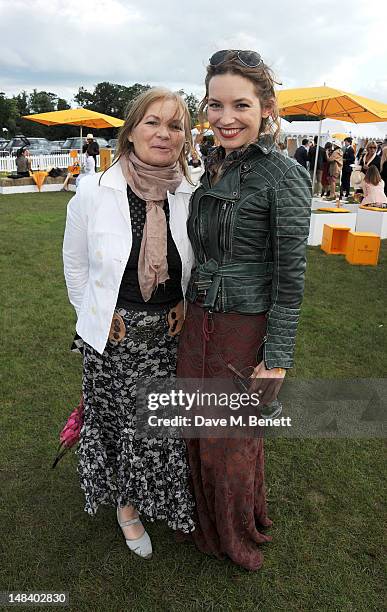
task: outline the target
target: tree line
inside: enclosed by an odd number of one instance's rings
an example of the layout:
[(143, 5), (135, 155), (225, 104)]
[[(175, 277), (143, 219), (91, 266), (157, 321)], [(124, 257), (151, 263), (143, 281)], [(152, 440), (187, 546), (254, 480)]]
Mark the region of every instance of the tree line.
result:
[[(74, 126), (46, 126), (21, 118), (25, 115), (61, 110), (65, 110), (71, 108), (70, 104), (64, 99), (54, 93), (35, 89), (31, 92), (23, 91), (11, 97), (7, 97), (4, 92), (0, 92), (0, 137), (9, 138), (17, 134), (22, 134), (32, 137), (44, 137), (50, 140), (62, 140), (79, 134), (79, 128)], [(73, 98), (78, 106), (120, 118), (125, 118), (127, 109), (133, 99), (143, 92), (150, 88), (150, 85), (137, 83), (129, 86), (107, 82), (101, 82), (96, 85), (92, 92), (81, 86)], [(199, 101), (194, 94), (188, 94), (179, 89), (188, 106), (193, 124), (197, 123), (197, 112)], [(112, 128), (97, 131), (96, 134), (108, 139), (116, 136), (117, 130)], [(1, 130), (6, 127), (7, 132)]]

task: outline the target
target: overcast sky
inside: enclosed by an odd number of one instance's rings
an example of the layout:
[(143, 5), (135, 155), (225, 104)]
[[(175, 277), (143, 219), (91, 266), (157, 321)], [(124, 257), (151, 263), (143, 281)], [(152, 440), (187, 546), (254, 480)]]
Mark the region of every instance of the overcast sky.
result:
[[(274, 70), (284, 87), (310, 86), (326, 84), (387, 103), (387, 54), (385, 43), (387, 16), (387, 2), (383, 0), (263, 0), (163, 0), (0, 0), (0, 90), (9, 95), (35, 88), (57, 93), (74, 105), (73, 96), (80, 85), (90, 89), (98, 82), (105, 81), (129, 85), (135, 82), (167, 85), (200, 95), (208, 57), (216, 50), (226, 48), (245, 48), (258, 50), (265, 60)], [(357, 133), (387, 134), (387, 123), (361, 127), (332, 121), (323, 125)]]

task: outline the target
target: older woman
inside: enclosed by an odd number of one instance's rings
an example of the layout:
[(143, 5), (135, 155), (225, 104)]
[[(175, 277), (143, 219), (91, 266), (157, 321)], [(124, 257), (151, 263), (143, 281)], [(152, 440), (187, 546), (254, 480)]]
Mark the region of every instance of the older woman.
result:
[(365, 175), (368, 169), (371, 165), (375, 165), (378, 170), (381, 171), (380, 163), (381, 159), (380, 155), (377, 155), (377, 142), (369, 140), (366, 145), (365, 150), (362, 154), (359, 160), (359, 165), (360, 163), (362, 173)]
[(152, 89), (141, 95), (133, 102), (119, 136), (115, 163), (104, 173), (84, 178), (69, 205), (63, 248), (65, 276), (70, 300), (77, 313), (77, 332), (84, 342), (83, 390), (85, 411), (78, 452), (80, 481), (86, 500), (85, 510), (92, 515), (102, 503), (117, 507), (117, 517), (129, 548), (147, 560), (152, 554), (151, 542), (139, 518), (139, 513), (149, 520), (165, 519), (170, 527), (188, 532), (193, 529), (192, 513), (193, 501), (187, 485), (188, 472), (182, 440), (136, 438), (136, 381), (144, 377), (161, 378), (175, 374), (177, 341), (175, 336), (182, 324), (182, 302), (190, 275), (193, 257), (186, 230), (189, 198), (193, 187), (187, 180), (188, 172), (184, 154), (191, 141), (189, 112), (181, 97), (165, 89)]
[[(192, 197), (188, 231), (197, 261), (187, 293), (190, 302), (179, 346), (177, 375), (182, 378), (229, 378), (237, 371), (253, 366), (253, 376), (267, 384), (284, 378), (287, 369), (292, 367), (295, 338), (303, 293), (306, 258), (305, 253), (310, 220), (311, 186), (307, 170), (278, 151), (270, 132), (277, 114), (273, 77), (259, 55), (253, 51), (226, 50), (217, 52), (211, 57), (205, 82), (206, 90), (200, 109), (207, 109), (208, 120), (220, 145), (207, 160), (207, 170)], [(250, 570), (257, 570), (262, 565), (262, 554), (257, 545), (271, 539), (256, 526), (268, 527), (271, 523), (267, 515), (264, 486), (263, 442), (261, 438), (204, 438), (186, 440), (197, 507), (197, 527), (193, 534), (194, 541), (201, 550), (221, 558), (227, 555), (236, 563)], [(275, 138), (279, 131), (278, 126), (273, 132)]]

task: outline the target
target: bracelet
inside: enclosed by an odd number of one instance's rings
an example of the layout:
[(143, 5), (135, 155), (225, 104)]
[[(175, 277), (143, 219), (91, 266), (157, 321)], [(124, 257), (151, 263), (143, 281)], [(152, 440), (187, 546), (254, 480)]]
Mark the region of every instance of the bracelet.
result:
[(286, 374), (286, 369), (281, 367), (276, 367), (278, 368), (274, 368), (278, 371), (278, 373), (282, 375), (285, 374)]

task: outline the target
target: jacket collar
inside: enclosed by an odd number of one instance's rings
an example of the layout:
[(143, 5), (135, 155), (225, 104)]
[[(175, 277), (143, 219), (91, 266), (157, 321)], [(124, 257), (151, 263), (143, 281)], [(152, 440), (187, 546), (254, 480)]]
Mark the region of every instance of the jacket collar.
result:
[(260, 150), (263, 154), (267, 155), (268, 154), (276, 148), (276, 144), (273, 138), (270, 134), (262, 134), (256, 142), (249, 146), (253, 147), (252, 148)]
[[(212, 187), (210, 187), (210, 177), (208, 172), (203, 176), (201, 181), (205, 189), (207, 194), (226, 200), (236, 200), (240, 198), (241, 171), (236, 172), (231, 169), (238, 167), (243, 171), (250, 169), (249, 157), (257, 151), (267, 156), (271, 151), (275, 149), (275, 143), (271, 135), (262, 135), (256, 142), (251, 144), (243, 151), (236, 151), (230, 154), (227, 158), (229, 164), (232, 168), (227, 167), (224, 174), (224, 180), (221, 180)], [(233, 163), (235, 160), (236, 164)]]
[[(120, 165), (118, 162), (108, 168), (105, 172), (101, 174), (99, 182), (101, 186), (107, 187), (113, 189), (125, 192), (126, 193), (127, 188), (127, 184)], [(184, 176), (182, 181), (174, 193), (186, 193), (191, 194), (195, 187), (189, 183)]]
[(117, 162), (112, 164), (106, 171), (102, 173), (99, 182), (100, 185), (106, 187), (117, 190), (126, 192), (127, 188), (127, 184), (124, 176), (121, 169), (119, 162)]

